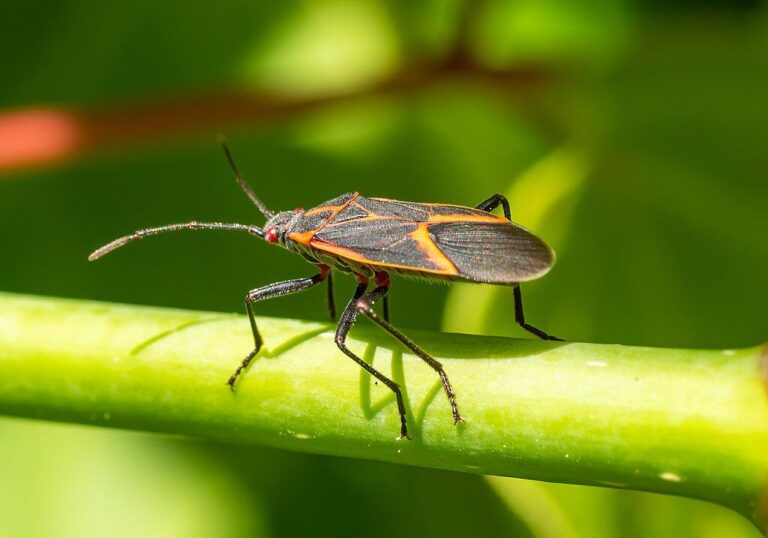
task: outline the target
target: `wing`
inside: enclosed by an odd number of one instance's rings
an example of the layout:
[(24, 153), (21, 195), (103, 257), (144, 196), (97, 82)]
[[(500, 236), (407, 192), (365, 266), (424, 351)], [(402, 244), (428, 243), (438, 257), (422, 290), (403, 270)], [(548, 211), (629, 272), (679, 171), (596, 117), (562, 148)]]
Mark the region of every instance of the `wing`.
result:
[(434, 244), (429, 238), (426, 223), (419, 223), (406, 220), (390, 218), (360, 218), (327, 225), (315, 234), (310, 241), (311, 247), (367, 265), (378, 266), (384, 270), (388, 268), (450, 276), (457, 275), (456, 267)]
[(539, 238), (521, 226), (505, 221), (501, 223), (469, 222), (455, 221), (429, 224), (429, 234), (436, 247), (454, 264), (459, 274), (471, 281), (501, 284), (511, 284), (536, 279), (547, 273), (554, 263), (555, 259), (554, 252)]
[(554, 263), (554, 253), (544, 242), (529, 231), (504, 219), (483, 211), (459, 206), (420, 204), (359, 197), (341, 211), (326, 225), (311, 236), (310, 245), (319, 250), (364, 264), (389, 269), (487, 283), (510, 284), (534, 279), (544, 275)]

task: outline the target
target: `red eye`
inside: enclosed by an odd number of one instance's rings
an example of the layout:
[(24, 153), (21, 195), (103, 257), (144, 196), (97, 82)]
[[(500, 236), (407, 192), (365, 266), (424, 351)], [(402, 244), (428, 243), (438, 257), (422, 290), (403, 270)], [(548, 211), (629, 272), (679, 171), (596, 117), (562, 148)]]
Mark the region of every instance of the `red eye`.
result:
[(278, 234), (275, 228), (273, 227), (269, 227), (271, 228), (266, 229), (264, 233), (264, 238), (267, 242), (272, 243), (277, 243), (278, 241)]

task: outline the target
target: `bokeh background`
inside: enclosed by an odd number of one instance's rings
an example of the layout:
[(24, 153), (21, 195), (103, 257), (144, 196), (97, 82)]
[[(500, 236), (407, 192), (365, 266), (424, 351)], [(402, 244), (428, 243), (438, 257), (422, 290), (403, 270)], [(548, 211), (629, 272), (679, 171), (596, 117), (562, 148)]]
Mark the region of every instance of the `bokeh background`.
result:
[[(249, 288), (310, 273), (304, 261), (243, 235), (212, 232), (157, 237), (89, 265), (85, 256), (98, 245), (136, 228), (196, 218), (261, 224), (263, 220), (236, 186), (214, 138), (217, 131), (227, 135), (239, 166), (272, 208), (309, 207), (348, 190), (384, 197), (474, 205), (497, 191), (510, 195), (514, 219), (537, 231), (558, 250), (558, 265), (545, 279), (524, 286), (528, 320), (569, 340), (684, 347), (739, 347), (766, 341), (768, 295), (768, 5), (760, 1), (487, 0), (418, 2), (365, 0), (184, 2), (67, 0), (24, 2), (10, 0), (0, 16), (0, 289), (15, 292), (236, 312)], [(0, 537), (394, 536), (649, 537), (754, 538), (759, 534), (741, 517), (710, 504), (665, 496), (461, 474), (150, 435), (5, 418), (0, 421)], [(392, 295), (393, 320), (400, 326), (516, 336), (509, 291), (479, 286), (446, 287), (396, 280)], [(323, 290), (259, 305), (263, 315), (325, 319)], [(337, 300), (352, 292), (354, 282), (338, 279)]]

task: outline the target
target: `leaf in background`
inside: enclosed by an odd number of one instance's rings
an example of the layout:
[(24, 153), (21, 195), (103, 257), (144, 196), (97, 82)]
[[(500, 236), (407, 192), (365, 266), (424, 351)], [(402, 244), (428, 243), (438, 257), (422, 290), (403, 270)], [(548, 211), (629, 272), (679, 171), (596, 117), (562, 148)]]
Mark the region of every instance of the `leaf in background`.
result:
[(387, 13), (377, 1), (323, 0), (300, 4), (278, 29), (272, 28), (270, 43), (245, 64), (246, 71), (261, 87), (273, 89), (285, 95), (337, 94), (368, 84), (389, 73), (399, 62), (398, 38), (393, 29)]
[(5, 485), (0, 490), (0, 535), (11, 537), (42, 537), (73, 538), (107, 536), (161, 538), (172, 536), (195, 538), (222, 536), (235, 538), (265, 536), (268, 520), (263, 499), (242, 496), (236, 475), (221, 472), (220, 465), (209, 459), (178, 451), (174, 445), (142, 434), (101, 430), (79, 426), (53, 424), (5, 418), (0, 421), (0, 481)]
[(516, 62), (528, 62), (563, 63), (592, 69), (601, 64), (611, 64), (621, 57), (631, 32), (629, 12), (630, 8), (626, 3), (607, 0), (594, 0), (587, 2), (569, 2), (561, 0), (519, 0), (512, 2), (501, 0), (483, 2), (478, 25), (473, 33), (474, 50), (484, 63), (497, 67)]
[(87, 0), (63, 0), (58, 2), (11, 3), (0, 19), (0, 56), (3, 66), (3, 83), (0, 87), (0, 102), (4, 107), (44, 103), (89, 106), (160, 94), (169, 94), (237, 81), (239, 69), (250, 51), (270, 35), (270, 29), (291, 12), (291, 2), (256, 2), (241, 0), (225, 3), (137, 0), (126, 5)]
[(0, 429), (4, 441), (0, 447), (0, 480), (15, 487), (0, 489), (0, 534), (16, 537), (48, 536), (81, 538), (106, 536), (188, 537), (327, 536), (427, 536), (433, 534), (451, 538), (507, 536), (532, 537), (525, 524), (509, 514), (480, 476), (308, 455), (255, 447), (222, 445), (197, 441), (162, 439), (147, 435), (3, 418)]

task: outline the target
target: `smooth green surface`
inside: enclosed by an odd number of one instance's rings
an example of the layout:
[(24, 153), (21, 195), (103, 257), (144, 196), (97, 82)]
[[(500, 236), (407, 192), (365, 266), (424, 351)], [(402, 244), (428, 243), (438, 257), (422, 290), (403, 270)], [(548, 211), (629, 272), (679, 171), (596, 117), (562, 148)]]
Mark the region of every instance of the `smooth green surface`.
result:
[(314, 452), (464, 471), (663, 492), (716, 501), (754, 519), (768, 468), (768, 395), (762, 373), (761, 348), (716, 351), (663, 349), (571, 343), (557, 343), (410, 331), (416, 340), (443, 362), (457, 392), (459, 405), (467, 423), (454, 428), (446, 400), (434, 372), (371, 328), (354, 330), (350, 346), (404, 387), (414, 441), (397, 440), (397, 415), (392, 396), (335, 348), (330, 325), (268, 318), (261, 320), (267, 348), (245, 373), (235, 395), (223, 383), (251, 344), (248, 323), (238, 316), (1, 294), (0, 299), (0, 410), (3, 414), (193, 435)]

